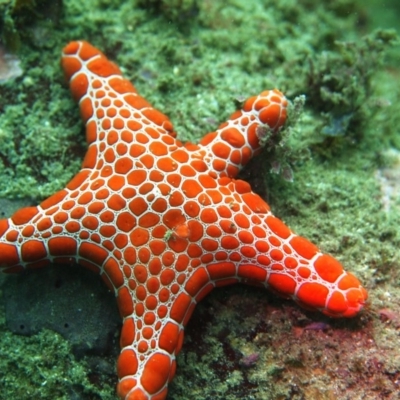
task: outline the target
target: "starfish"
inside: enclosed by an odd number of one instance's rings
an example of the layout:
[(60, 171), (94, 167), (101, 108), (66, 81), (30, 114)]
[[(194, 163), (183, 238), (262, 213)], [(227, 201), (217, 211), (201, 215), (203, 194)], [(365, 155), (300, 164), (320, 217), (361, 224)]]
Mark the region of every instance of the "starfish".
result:
[(184, 329), (197, 303), (214, 288), (240, 282), (269, 288), (285, 298), (291, 298), (305, 308), (319, 311), (331, 317), (351, 317), (358, 313), (367, 299), (367, 293), (356, 277), (345, 271), (339, 261), (320, 251), (316, 245), (295, 234), (279, 219), (273, 216), (267, 203), (250, 189), (249, 183), (234, 178), (252, 156), (260, 152), (266, 131), (278, 132), (285, 123), (288, 102), (281, 92), (274, 89), (248, 99), (241, 110), (237, 111), (215, 131), (205, 135), (199, 144), (182, 143), (176, 139), (172, 124), (166, 116), (151, 106), (122, 75), (118, 67), (96, 48), (84, 41), (69, 43), (63, 50), (62, 65), (74, 98), (79, 102), (81, 114), (86, 126), (88, 149), (81, 169), (66, 187), (42, 202), (39, 206), (23, 208), (7, 219), (0, 220), (0, 269), (7, 273), (42, 267), (52, 262), (77, 263), (98, 273), (115, 294), (123, 322), (120, 340), (121, 351), (117, 363), (118, 382), (117, 393), (121, 399), (138, 400), (148, 399), (157, 400), (165, 399), (168, 385), (176, 371), (176, 357), (182, 346)]

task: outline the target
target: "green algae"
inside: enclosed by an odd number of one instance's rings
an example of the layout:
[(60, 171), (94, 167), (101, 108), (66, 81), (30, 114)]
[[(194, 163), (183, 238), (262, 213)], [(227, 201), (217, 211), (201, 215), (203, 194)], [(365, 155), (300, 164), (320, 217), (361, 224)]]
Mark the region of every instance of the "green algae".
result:
[[(25, 73), (24, 78), (4, 85), (0, 104), (2, 137), (7, 144), (2, 153), (1, 174), (9, 178), (0, 183), (0, 196), (43, 198), (53, 193), (57, 186), (61, 187), (78, 168), (84, 150), (82, 129), (79, 124), (78, 113), (66, 90), (58, 63), (61, 48), (71, 39), (84, 38), (91, 40), (121, 65), (127, 77), (133, 81), (142, 94), (171, 117), (182, 140), (195, 140), (234, 111), (237, 98), (243, 98), (269, 87), (279, 87), (290, 95), (305, 93), (308, 65), (304, 65), (304, 59), (311, 57), (316, 50), (332, 45), (334, 31), (350, 32), (355, 17), (344, 19), (334, 18), (334, 11), (318, 7), (311, 17), (294, 2), (286, 1), (272, 7), (256, 2), (204, 2), (189, 31), (179, 29), (179, 24), (172, 24), (162, 16), (150, 15), (130, 2), (108, 4), (108, 8), (102, 7), (102, 2), (86, 2), (80, 6), (72, 1), (64, 3), (63, 17), (58, 24), (43, 25), (40, 18), (19, 34), (23, 39), (20, 53)], [(35, 141), (20, 142), (19, 137), (36, 128), (38, 133), (32, 133)], [(42, 150), (48, 147), (47, 155)]]
[[(379, 338), (380, 352), (390, 354), (399, 347), (392, 325), (381, 325), (375, 311), (386, 306), (400, 313), (399, 274), (400, 212), (394, 207), (386, 212), (382, 206), (382, 192), (375, 176), (379, 169), (390, 166), (385, 150), (392, 147), (400, 150), (400, 90), (392, 83), (398, 79), (398, 53), (388, 49), (395, 36), (389, 32), (371, 34), (371, 26), (388, 28), (384, 7), (371, 7), (349, 0), (326, 2), (285, 0), (273, 1), (153, 1), (151, 11), (141, 1), (65, 0), (54, 13), (54, 18), (45, 19), (43, 8), (37, 8), (27, 19), (22, 8), (20, 16), (2, 13), (10, 39), (23, 64), (24, 76), (0, 86), (0, 197), (40, 200), (62, 188), (79, 168), (85, 150), (84, 135), (77, 107), (70, 98), (58, 61), (62, 47), (70, 40), (83, 38), (93, 42), (120, 65), (124, 73), (152, 104), (170, 116), (181, 140), (196, 140), (228, 117), (242, 99), (268, 88), (279, 87), (290, 99), (306, 93), (306, 106), (297, 124), (290, 129), (289, 137), (269, 155), (292, 167), (294, 183), (270, 173), (271, 163), (264, 162), (269, 201), (274, 212), (300, 234), (319, 244), (322, 249), (335, 255), (365, 282), (371, 294), (371, 312), (347, 326)], [(201, 338), (189, 327), (188, 337), (178, 360), (178, 371), (170, 390), (171, 399), (201, 398), (232, 399), (243, 397), (258, 399), (299, 398), (345, 398), (342, 389), (365, 398), (395, 390), (393, 382), (386, 377), (369, 385), (364, 380), (357, 385), (356, 376), (376, 372), (361, 365), (370, 361), (374, 354), (352, 344), (349, 337), (342, 344), (349, 354), (355, 352), (355, 361), (341, 364), (342, 369), (351, 363), (354, 374), (338, 376), (334, 373), (335, 362), (346, 355), (334, 341), (341, 331), (341, 325), (334, 325), (330, 344), (336, 349), (329, 359), (331, 363), (318, 370), (318, 354), (314, 360), (304, 356), (328, 339), (321, 335), (320, 342), (308, 335), (297, 341), (292, 339), (290, 317), (295, 312), (294, 324), (307, 319), (293, 304), (284, 303), (283, 320), (256, 308), (251, 315), (236, 302), (264, 309), (266, 294), (235, 288), (222, 291), (200, 305), (193, 319), (209, 320)], [(29, 398), (20, 393), (28, 386), (30, 398), (62, 398), (60, 393), (70, 393), (77, 384), (88, 398), (113, 398), (114, 383), (95, 388), (87, 378), (92, 369), (84, 360), (74, 360), (66, 342), (48, 331), (29, 339), (11, 336), (1, 324), (2, 373), (8, 371), (1, 387), (4, 398)], [(240, 353), (249, 350), (261, 353), (259, 363), (247, 370), (239, 366)], [(350, 114), (353, 120), (335, 135), (323, 133), (339, 116)], [(45, 347), (50, 361), (40, 364), (40, 372), (35, 366), (38, 362), (35, 353), (43, 353)], [(395, 15), (398, 2), (390, 2)], [(394, 360), (386, 371), (393, 371), (396, 365)], [(3, 5), (12, 2), (0, 1), (0, 13)], [(341, 389), (335, 392), (332, 381)]]
[(8, 332), (4, 332), (4, 327), (2, 326), (3, 335), (0, 353), (1, 357), (0, 364), (2, 373), (1, 394), (2, 399), (12, 398), (25, 399), (39, 398), (44, 399), (56, 398), (62, 400), (67, 400), (73, 398), (97, 398), (107, 400), (114, 399), (114, 384), (106, 381), (103, 376), (101, 388), (90, 382), (85, 364), (81, 362), (77, 362), (72, 354), (71, 349), (67, 341), (54, 332), (44, 330), (38, 334), (28, 337), (13, 335)]

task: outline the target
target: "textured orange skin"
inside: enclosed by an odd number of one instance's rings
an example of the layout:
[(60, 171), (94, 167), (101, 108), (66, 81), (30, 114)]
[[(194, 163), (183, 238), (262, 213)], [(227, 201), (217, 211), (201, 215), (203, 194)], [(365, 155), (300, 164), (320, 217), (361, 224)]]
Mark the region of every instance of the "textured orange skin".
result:
[(190, 143), (184, 145), (175, 139), (172, 123), (138, 94), (130, 82), (122, 78), (120, 70), (98, 50), (86, 42), (72, 42), (63, 49), (62, 64), (74, 98), (79, 101), (82, 118), (86, 124), (88, 150), (81, 170), (64, 189), (42, 202), (40, 206), (20, 209), (9, 220), (0, 220), (0, 269), (8, 273), (44, 266), (51, 261), (66, 262), (76, 261), (85, 267), (97, 272), (115, 293), (123, 322), (120, 344), (122, 349), (117, 364), (119, 381), (117, 391), (119, 398), (133, 400), (161, 400), (166, 398), (168, 382), (173, 378), (176, 367), (175, 359), (183, 343), (183, 330), (196, 304), (215, 287), (240, 282), (265, 286), (309, 309), (314, 309), (333, 317), (352, 317), (361, 309), (367, 298), (367, 293), (355, 276), (345, 271), (336, 259), (319, 251), (318, 247), (294, 233), (281, 221), (272, 215), (268, 205), (254, 193), (246, 182), (234, 179), (238, 172), (261, 147), (258, 127), (267, 125), (275, 132), (285, 124), (287, 101), (279, 90), (266, 91), (246, 101), (242, 110), (236, 112), (214, 132), (205, 135), (198, 145)]

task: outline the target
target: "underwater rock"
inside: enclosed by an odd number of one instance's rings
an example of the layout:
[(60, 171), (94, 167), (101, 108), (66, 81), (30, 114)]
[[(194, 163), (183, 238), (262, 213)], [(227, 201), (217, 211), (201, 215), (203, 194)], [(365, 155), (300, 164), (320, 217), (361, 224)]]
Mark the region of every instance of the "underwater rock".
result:
[(70, 342), (75, 355), (79, 357), (89, 353), (103, 354), (114, 347), (121, 323), (114, 296), (101, 281), (96, 273), (71, 265), (54, 266), (17, 275), (8, 276), (3, 287), (7, 327), (14, 333), (26, 335), (31, 335), (45, 328), (59, 333)]

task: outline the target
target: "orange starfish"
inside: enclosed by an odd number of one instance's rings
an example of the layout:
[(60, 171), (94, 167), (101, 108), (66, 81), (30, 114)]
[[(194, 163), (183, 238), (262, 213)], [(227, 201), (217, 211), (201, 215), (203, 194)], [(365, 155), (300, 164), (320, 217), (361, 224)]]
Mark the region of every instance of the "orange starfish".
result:
[(287, 101), (278, 90), (266, 91), (246, 101), (242, 110), (236, 112), (214, 132), (208, 134), (197, 144), (188, 143), (184, 145), (176, 139), (170, 120), (150, 105), (121, 74), (120, 70), (98, 50), (86, 42), (71, 42), (63, 51), (62, 64), (75, 99), (79, 101), (82, 117), (86, 124), (88, 150), (81, 170), (64, 189), (44, 201), (37, 207), (30, 207), (19, 210), (9, 219), (0, 221), (0, 267), (5, 272), (17, 272), (27, 268), (42, 267), (51, 261), (69, 263), (76, 261), (83, 266), (99, 273), (116, 296), (123, 323), (120, 344), (122, 349), (117, 364), (119, 380), (117, 391), (120, 398), (132, 400), (160, 400), (166, 398), (168, 382), (174, 377), (176, 365), (175, 359), (182, 345), (184, 329), (196, 304), (215, 287), (241, 282), (267, 287), (309, 309), (315, 309), (334, 317), (352, 317), (361, 309), (368, 295), (354, 276), (344, 271), (342, 265), (332, 257), (321, 253), (315, 245), (295, 234), (270, 212), (269, 206), (243, 181), (233, 179), (238, 172), (261, 147), (262, 135), (266, 129), (279, 130), (285, 122)]

